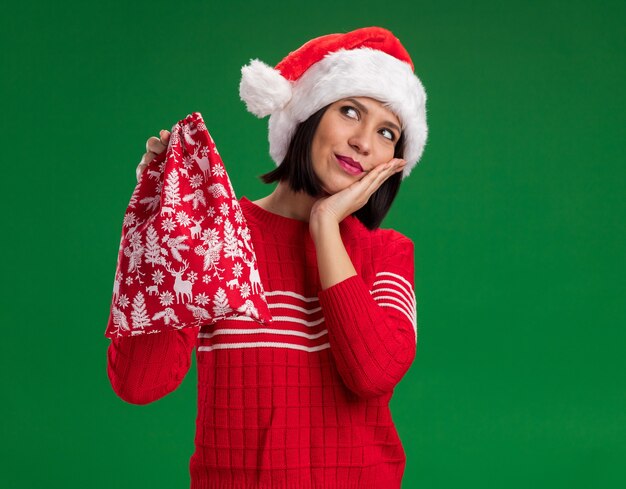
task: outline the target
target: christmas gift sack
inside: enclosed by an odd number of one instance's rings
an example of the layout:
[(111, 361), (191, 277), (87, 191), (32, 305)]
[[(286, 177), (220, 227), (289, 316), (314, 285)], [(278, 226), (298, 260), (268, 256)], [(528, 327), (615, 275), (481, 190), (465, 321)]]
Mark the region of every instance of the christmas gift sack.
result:
[(124, 216), (108, 324), (104, 337), (135, 336), (212, 323), (221, 319), (240, 317), (266, 324), (271, 322), (271, 315), (266, 301), (248, 226), (223, 163), (200, 113), (194, 112), (173, 126), (167, 150), (156, 156), (145, 169), (132, 195)]

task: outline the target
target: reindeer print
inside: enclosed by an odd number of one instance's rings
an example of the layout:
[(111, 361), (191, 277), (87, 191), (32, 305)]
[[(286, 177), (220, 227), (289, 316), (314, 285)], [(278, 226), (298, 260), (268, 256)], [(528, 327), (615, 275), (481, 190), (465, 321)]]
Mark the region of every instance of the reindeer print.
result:
[(226, 284), (231, 291), (234, 287), (239, 287), (239, 285), (238, 278), (236, 277), (234, 278), (226, 283)]
[(218, 151), (199, 113), (193, 113), (173, 127), (166, 153), (145, 171), (131, 197), (124, 219), (113, 286), (113, 298), (107, 333), (108, 337), (150, 334), (209, 323), (228, 315), (259, 319), (268, 315), (267, 305), (263, 300), (263, 289), (250, 234), (244, 215)]
[(204, 220), (204, 216), (202, 216), (200, 220), (191, 219), (195, 224), (194, 226), (190, 228), (192, 237), (192, 239), (198, 239), (202, 230), (202, 229), (200, 225), (203, 221)]
[(210, 170), (210, 163), (208, 157), (204, 156), (200, 158), (198, 156), (200, 149), (199, 144), (191, 155), (191, 156), (201, 170), (203, 174), (205, 181), (207, 181), (211, 173)]
[(153, 293), (157, 295), (159, 295), (159, 291), (157, 286), (155, 285), (154, 285), (146, 288), (146, 292), (147, 291), (149, 295), (153, 295)]
[(161, 172), (152, 170), (148, 170), (148, 174), (150, 179), (159, 180), (162, 174)]
[(250, 274), (250, 279), (251, 289), (253, 293), (261, 292), (263, 290), (261, 284), (259, 272), (257, 268), (254, 260), (247, 260), (243, 258), (244, 262), (248, 265)]
[(171, 275), (175, 277), (174, 289), (176, 296), (176, 300), (177, 304), (181, 302), (184, 303), (184, 298), (188, 299), (188, 303), (193, 301), (192, 288), (194, 284), (190, 281), (186, 280), (182, 280), (182, 274), (187, 270), (188, 266), (187, 261), (183, 260), (183, 267), (179, 270), (175, 270), (171, 268), (170, 262), (166, 262), (166, 269)]

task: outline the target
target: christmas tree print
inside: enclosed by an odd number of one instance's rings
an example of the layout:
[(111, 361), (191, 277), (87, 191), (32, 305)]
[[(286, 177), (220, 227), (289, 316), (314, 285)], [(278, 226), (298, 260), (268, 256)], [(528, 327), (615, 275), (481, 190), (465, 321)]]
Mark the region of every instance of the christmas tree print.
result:
[(142, 329), (146, 327), (150, 326), (150, 319), (147, 313), (145, 304), (145, 300), (143, 294), (139, 291), (135, 297), (133, 301), (133, 309), (131, 313), (131, 317), (133, 329)]
[(222, 317), (232, 311), (229, 305), (227, 295), (224, 289), (218, 288), (213, 300), (214, 304), (213, 308), (214, 316), (215, 318)]
[(227, 258), (231, 258), (233, 259), (240, 255), (239, 243), (234, 228), (228, 218), (224, 222), (224, 256)]
[(147, 230), (146, 237), (146, 246), (145, 257), (146, 263), (150, 263), (153, 267), (155, 266), (164, 264), (164, 259), (161, 255), (161, 248), (159, 242), (158, 234), (155, 228), (150, 224)]
[(167, 178), (167, 181), (165, 189), (165, 205), (173, 207), (180, 205), (181, 201), (179, 186), (179, 182), (178, 173), (176, 169), (172, 169)]
[(133, 193), (125, 215), (119, 247), (109, 325), (110, 337), (134, 336), (214, 323), (218, 320), (234, 315), (256, 317), (264, 314), (253, 293), (258, 287), (257, 280), (258, 270), (250, 263), (254, 256), (251, 251), (252, 243), (243, 213), (218, 152), (204, 123), (178, 123), (172, 130), (167, 153), (147, 167)]

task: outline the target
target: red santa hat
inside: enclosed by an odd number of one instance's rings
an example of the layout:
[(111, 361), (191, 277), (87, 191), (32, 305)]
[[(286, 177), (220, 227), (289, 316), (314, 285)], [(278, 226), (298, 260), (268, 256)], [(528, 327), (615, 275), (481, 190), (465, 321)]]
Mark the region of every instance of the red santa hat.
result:
[(401, 178), (407, 177), (421, 158), (427, 138), (426, 109), (426, 94), (421, 82), (414, 72), (414, 65), (407, 51), (391, 32), (381, 27), (368, 27), (341, 34), (331, 34), (315, 38), (290, 53), (273, 68), (255, 58), (243, 68), (239, 92), (249, 111), (260, 118), (270, 115), (269, 124), (270, 155), (278, 166), (283, 160), (298, 125), (318, 110), (342, 98), (353, 96), (365, 96), (379, 100), (399, 118), (405, 139), (404, 158), (407, 162)]

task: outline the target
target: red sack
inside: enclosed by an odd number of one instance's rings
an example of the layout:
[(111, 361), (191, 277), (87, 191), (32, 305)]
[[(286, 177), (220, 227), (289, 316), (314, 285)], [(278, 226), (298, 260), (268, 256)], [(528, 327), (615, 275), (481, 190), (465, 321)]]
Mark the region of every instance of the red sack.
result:
[(260, 280), (255, 253), (246, 221), (216, 147), (199, 112), (194, 112), (173, 126), (167, 150), (155, 157), (145, 169), (132, 195), (124, 217), (109, 318), (105, 337), (133, 336), (213, 323), (217, 320), (245, 316), (264, 324), (271, 322), (271, 316)]

